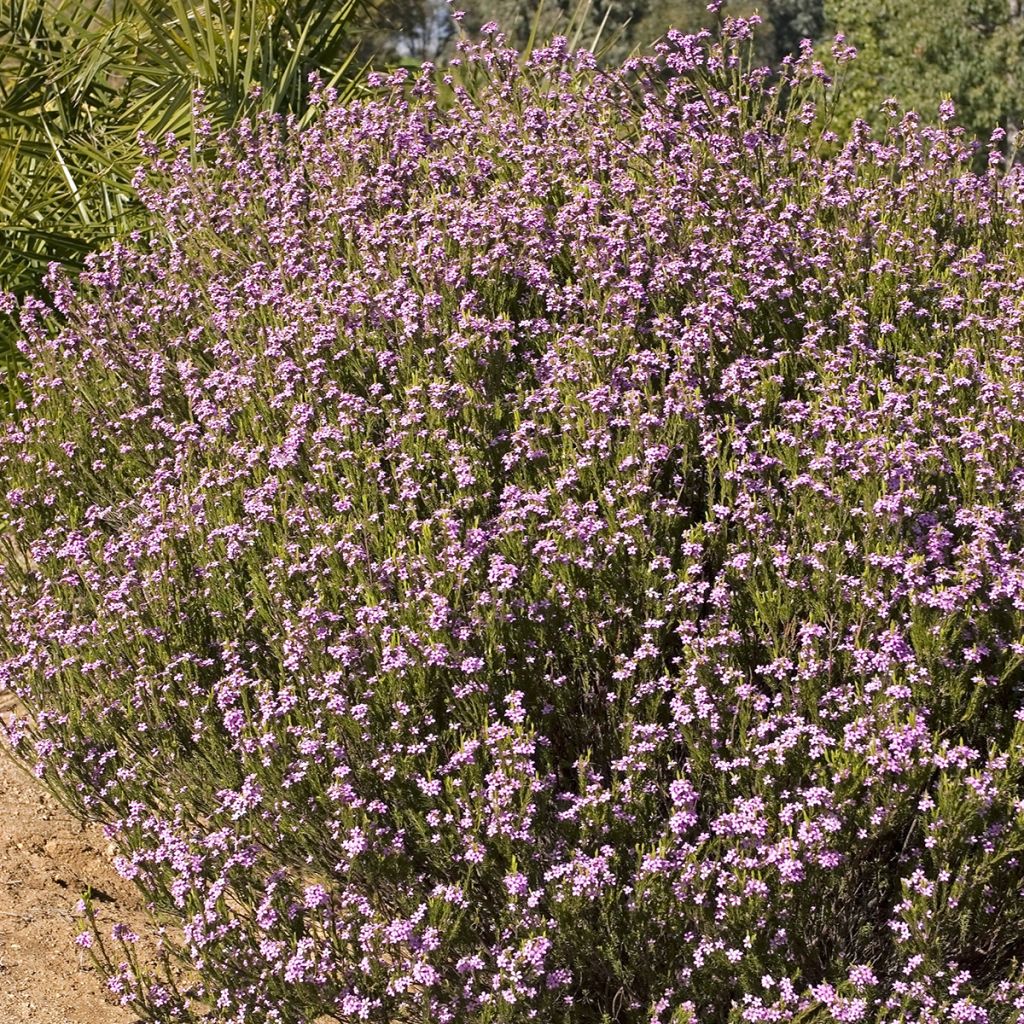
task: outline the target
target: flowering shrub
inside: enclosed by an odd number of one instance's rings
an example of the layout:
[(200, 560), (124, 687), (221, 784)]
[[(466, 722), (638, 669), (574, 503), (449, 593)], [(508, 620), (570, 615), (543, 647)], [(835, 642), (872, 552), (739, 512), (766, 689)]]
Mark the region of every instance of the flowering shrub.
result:
[(121, 246), (95, 260), (78, 291), (55, 279), (51, 307), (29, 300), (20, 312), (33, 401), (3, 438), (3, 677), (34, 713), (10, 737), (43, 778), (108, 827), (121, 870), (178, 931), (172, 950), (198, 981), (148, 973), (123, 927), (111, 938), (94, 916), (112, 989), (148, 1019), (277, 1022), (1012, 1022), (1024, 1009), (1024, 459), (1024, 192), (1020, 176), (973, 175), (959, 131), (892, 114), (878, 142), (861, 122), (843, 145), (826, 128), (831, 91), (808, 50), (776, 81), (744, 68), (749, 22), (728, 21), (720, 38), (670, 36), (657, 52), (606, 74), (557, 39), (521, 66), (499, 37), (464, 48), (459, 75), (377, 79), (378, 99), (344, 106), (321, 89), (319, 116), (301, 133), (271, 118), (247, 124), (205, 169), (174, 153), (156, 159), (169, 184), (146, 192), (164, 235), (149, 248)]

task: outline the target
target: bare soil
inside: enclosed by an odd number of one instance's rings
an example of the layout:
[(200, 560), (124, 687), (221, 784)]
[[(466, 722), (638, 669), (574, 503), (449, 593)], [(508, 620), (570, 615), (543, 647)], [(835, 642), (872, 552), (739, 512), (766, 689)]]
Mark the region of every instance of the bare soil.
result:
[[(130, 923), (138, 932), (144, 928), (145, 916), (132, 885), (119, 877), (111, 865), (108, 845), (99, 828), (84, 825), (70, 815), (0, 747), (0, 1023), (5, 1024), (135, 1024), (135, 1015), (113, 1003), (105, 993), (102, 982), (85, 952), (73, 944), (79, 928), (72, 909), (87, 886), (102, 909), (101, 921)], [(13, 704), (0, 692), (0, 715), (12, 712)]]

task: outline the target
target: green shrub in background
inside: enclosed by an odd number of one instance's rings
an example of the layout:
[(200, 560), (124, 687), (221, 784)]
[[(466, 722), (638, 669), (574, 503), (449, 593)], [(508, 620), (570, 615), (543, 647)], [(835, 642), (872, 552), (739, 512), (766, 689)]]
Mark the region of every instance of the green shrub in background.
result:
[(839, 104), (839, 116), (847, 125), (859, 116), (873, 121), (883, 100), (894, 96), (900, 105), (918, 110), (923, 116), (933, 118), (939, 103), (948, 96), (955, 102), (959, 122), (973, 135), (985, 141), (997, 127), (1007, 132), (1011, 149), (1020, 121), (1024, 75), (1024, 20), (1019, 0), (949, 0), (941, 4), (925, 4), (915, 0), (826, 0), (825, 13), (830, 31), (842, 32), (858, 50), (859, 58), (848, 70), (847, 84)]

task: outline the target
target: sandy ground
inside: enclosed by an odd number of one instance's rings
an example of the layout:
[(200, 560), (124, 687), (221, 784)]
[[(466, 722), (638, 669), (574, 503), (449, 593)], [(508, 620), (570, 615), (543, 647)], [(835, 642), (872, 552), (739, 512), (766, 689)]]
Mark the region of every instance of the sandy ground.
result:
[[(108, 922), (123, 920), (135, 925), (144, 918), (132, 887), (112, 869), (102, 833), (75, 820), (0, 748), (0, 1024), (134, 1024), (136, 1016), (106, 1000), (100, 979), (85, 954), (72, 943), (79, 929), (71, 910), (87, 885), (92, 889)], [(0, 713), (11, 711), (11, 705), (0, 692)]]

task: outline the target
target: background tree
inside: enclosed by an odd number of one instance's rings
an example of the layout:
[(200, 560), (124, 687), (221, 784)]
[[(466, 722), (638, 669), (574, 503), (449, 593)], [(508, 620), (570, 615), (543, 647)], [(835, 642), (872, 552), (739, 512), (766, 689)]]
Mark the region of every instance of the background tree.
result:
[(824, 0), (771, 0), (763, 7), (763, 13), (772, 30), (772, 43), (775, 59), (779, 59), (786, 54), (797, 50), (802, 39), (809, 38), (816, 40), (822, 36), (825, 26)]
[[(540, 39), (570, 28), (583, 46), (596, 41), (606, 63), (618, 62), (635, 49), (644, 49), (672, 28), (689, 33), (711, 25), (715, 19), (708, 12), (706, 0), (577, 0), (465, 0), (456, 5), (466, 11), (463, 28), (472, 35), (490, 20), (498, 23), (514, 47), (524, 49), (533, 35)], [(454, 35), (445, 0), (395, 0), (395, 16), (391, 23), (398, 31), (391, 38), (391, 49), (377, 47), (376, 53), (408, 54), (411, 58), (432, 59), (451, 52)], [(758, 35), (757, 57), (769, 63), (779, 58), (786, 47), (794, 48), (802, 34), (817, 34), (821, 20), (821, 0), (772, 0), (768, 3), (731, 3), (730, 14), (745, 15), (760, 9), (764, 23)], [(384, 3), (382, 27), (391, 9)], [(422, 39), (428, 43), (427, 47), (416, 45)]]
[(360, 59), (375, 66), (385, 66), (404, 63), (417, 66), (426, 61), (437, 61), (446, 52), (455, 33), (455, 24), (450, 15), (451, 8), (442, 0), (376, 0), (373, 19), (359, 36)]
[(1023, 102), (1020, 90), (1024, 60), (1024, 25), (1019, 4), (1001, 0), (950, 0), (938, 5), (923, 5), (915, 0), (826, 0), (825, 11), (829, 32), (841, 31), (859, 51), (859, 59), (849, 66), (839, 114), (848, 122), (858, 116), (871, 119), (884, 99), (891, 96), (926, 117), (934, 114), (938, 104), (946, 95), (954, 99), (960, 124), (983, 140), (998, 126), (1012, 133), (1019, 120)]

